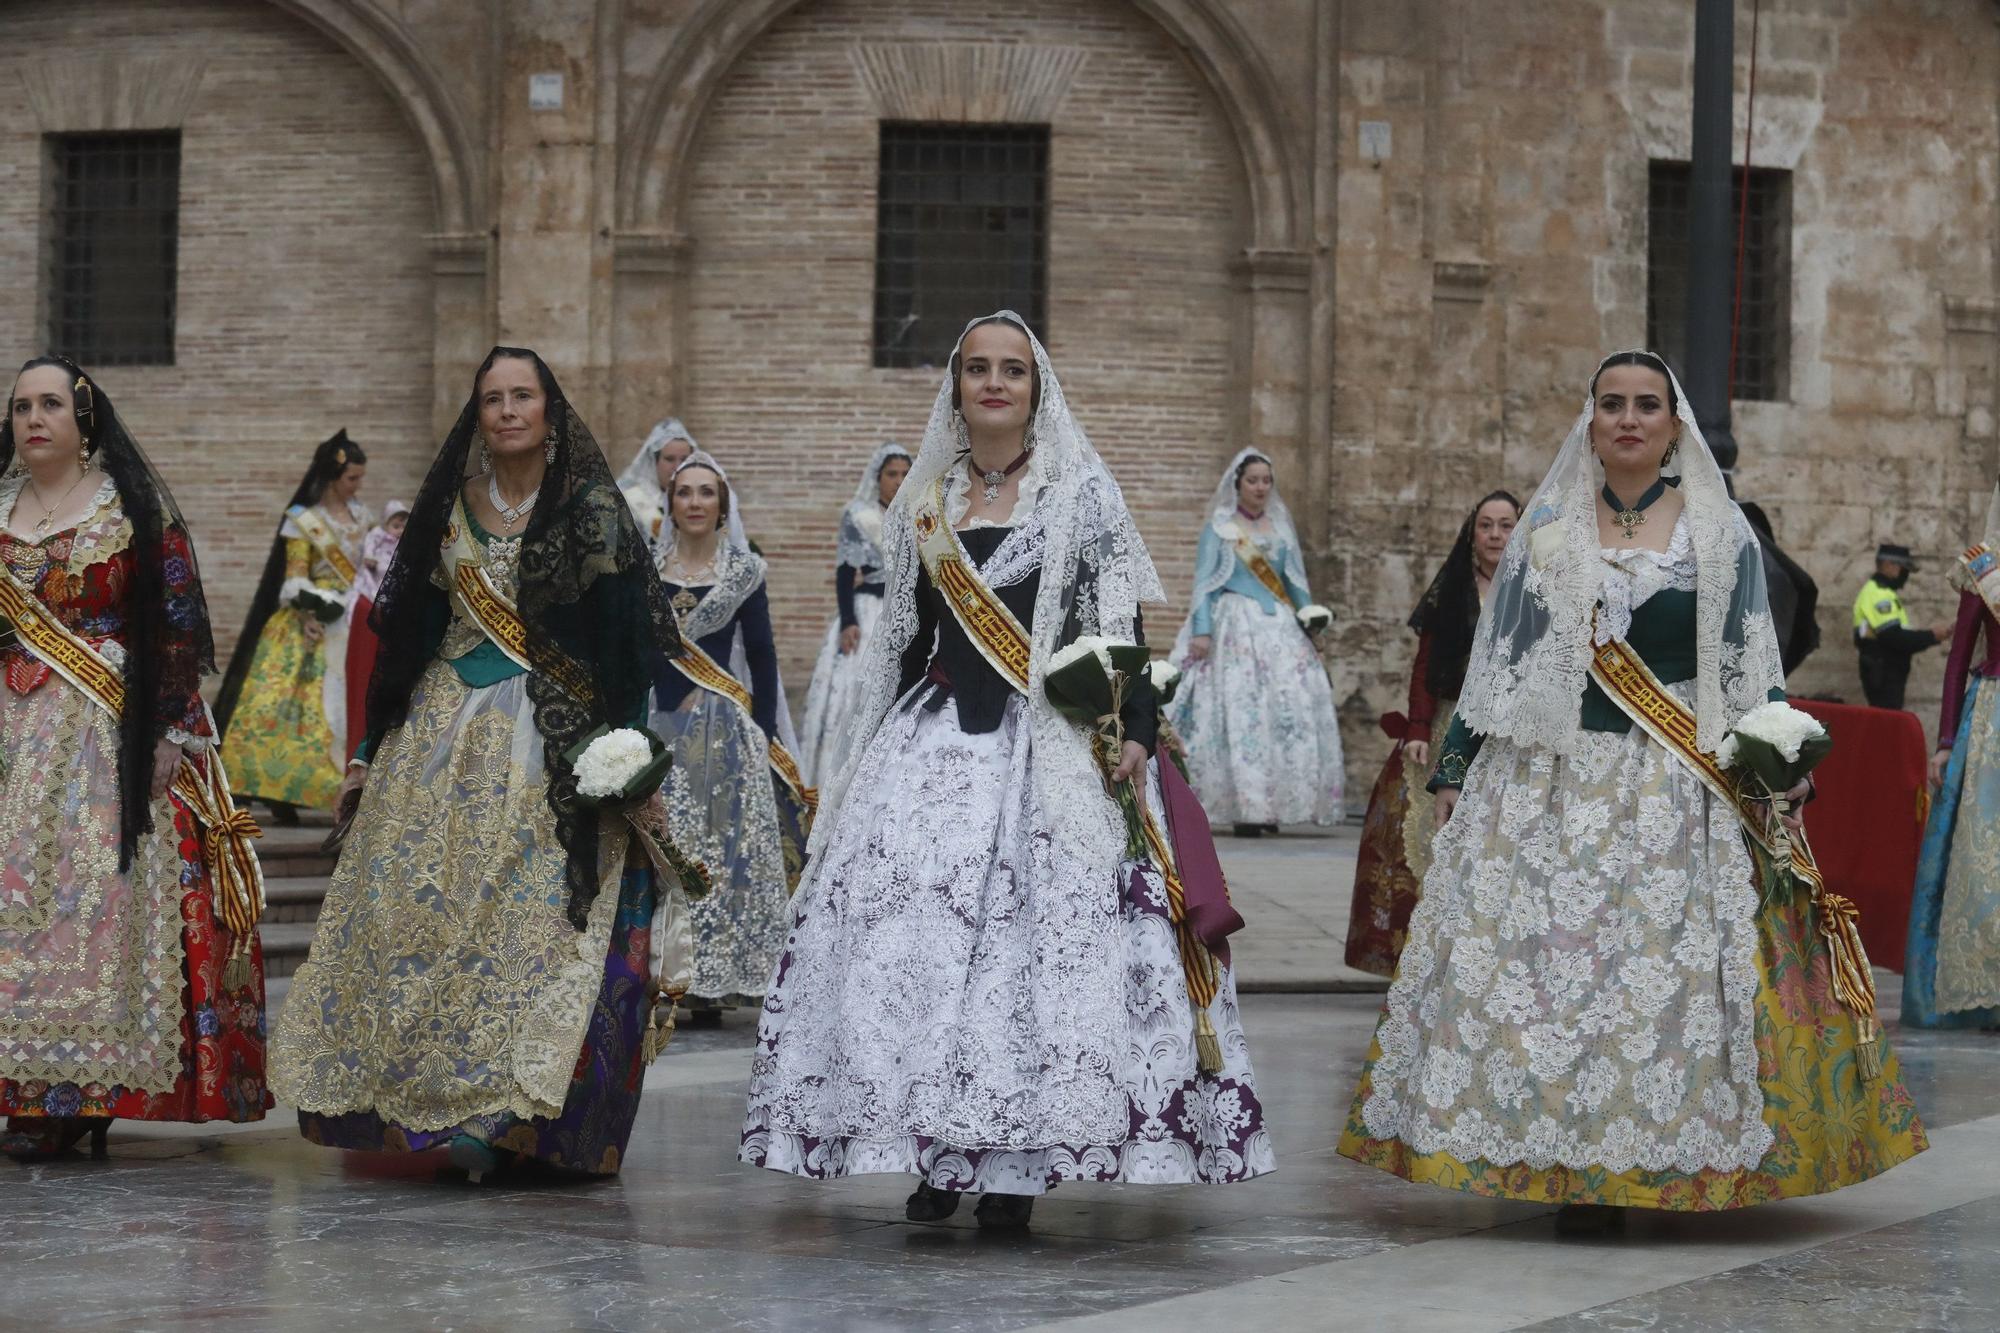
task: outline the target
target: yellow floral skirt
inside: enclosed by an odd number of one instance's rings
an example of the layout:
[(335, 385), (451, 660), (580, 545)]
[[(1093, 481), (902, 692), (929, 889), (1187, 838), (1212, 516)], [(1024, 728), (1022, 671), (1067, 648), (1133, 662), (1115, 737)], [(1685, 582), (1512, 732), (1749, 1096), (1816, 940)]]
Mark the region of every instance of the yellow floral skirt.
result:
[(223, 743), (223, 760), (236, 795), (323, 809), (333, 807), (346, 764), (336, 762), (335, 738), (327, 716), (322, 687), (329, 644), (337, 643), (344, 654), (345, 638), (330, 631), (315, 642), (305, 636), (306, 613), (284, 607), (273, 612), (263, 628)]
[(1809, 899), (1759, 906), (1733, 817), (1643, 733), (1590, 735), (1576, 757), (1491, 741), (1474, 764), (1453, 819), (1439, 835), (1405, 950), (1337, 1151), (1409, 1180), (1492, 1197), (1697, 1211), (1731, 1208), (1832, 1190), (1878, 1174), (1925, 1149), (1925, 1133), (1886, 1041), (1878, 1077), (1861, 1076), (1856, 1019), (1833, 996), (1828, 955)]

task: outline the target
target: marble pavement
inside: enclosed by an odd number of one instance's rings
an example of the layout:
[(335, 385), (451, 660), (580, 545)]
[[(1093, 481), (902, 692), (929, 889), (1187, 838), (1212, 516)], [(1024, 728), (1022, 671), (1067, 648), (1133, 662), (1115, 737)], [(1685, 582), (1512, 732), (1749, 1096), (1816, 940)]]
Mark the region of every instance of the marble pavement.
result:
[(883, 1177), (818, 1187), (733, 1162), (752, 1017), (681, 1037), (652, 1071), (624, 1176), (613, 1184), (481, 1189), (437, 1178), (433, 1162), (336, 1155), (301, 1142), (283, 1111), (260, 1127), (114, 1130), (110, 1162), (0, 1163), (0, 1329), (441, 1330), (1203, 1330), (2000, 1329), (2000, 1035), (1900, 1033), (1893, 1025), (1894, 978), (1884, 977), (1885, 1015), (1933, 1137), (1933, 1150), (1877, 1180), (1833, 1195), (1711, 1217), (1635, 1216), (1621, 1239), (1557, 1240), (1548, 1207), (1487, 1201), (1407, 1184), (1335, 1157), (1333, 1147), (1380, 996), (1323, 988), (1363, 983), (1335, 966), (1351, 874), (1351, 839), (1290, 838), (1224, 846), (1234, 882), (1258, 881), (1243, 958), (1245, 1020), (1281, 1162), (1276, 1176), (1222, 1189), (1065, 1186), (1040, 1203), (1027, 1238), (986, 1238), (965, 1215), (935, 1227), (900, 1220), (907, 1180)]

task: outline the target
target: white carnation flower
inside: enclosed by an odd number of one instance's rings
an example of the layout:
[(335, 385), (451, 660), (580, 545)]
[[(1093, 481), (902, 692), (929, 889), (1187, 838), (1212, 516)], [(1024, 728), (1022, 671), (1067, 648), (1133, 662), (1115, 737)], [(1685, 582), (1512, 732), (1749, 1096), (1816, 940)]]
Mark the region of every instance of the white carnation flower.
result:
[[(1824, 734), (1824, 727), (1809, 714), (1781, 701), (1771, 701), (1752, 709), (1743, 716), (1732, 730), (1734, 734), (1763, 741), (1773, 746), (1789, 762), (1798, 760), (1802, 743)], [(1734, 762), (1737, 754), (1733, 735), (1717, 750), (1718, 761), (1726, 766)]]
[(1333, 618), (1331, 610), (1320, 604), (1311, 604), (1298, 610), (1296, 616), (1302, 626), (1309, 631), (1315, 631), (1329, 624)]
[(652, 746), (645, 735), (633, 729), (623, 728), (610, 731), (589, 743), (574, 765), (579, 794), (602, 800), (622, 795), (631, 781), (646, 769), (653, 759)]
[(1156, 691), (1163, 694), (1170, 690), (1180, 678), (1182, 673), (1171, 661), (1163, 658), (1149, 662), (1148, 670), (1151, 682)]
[(1112, 640), (1099, 636), (1085, 635), (1078, 638), (1051, 658), (1048, 670), (1052, 673), (1061, 671), (1088, 656), (1095, 655), (1107, 673), (1113, 670), (1109, 650)]

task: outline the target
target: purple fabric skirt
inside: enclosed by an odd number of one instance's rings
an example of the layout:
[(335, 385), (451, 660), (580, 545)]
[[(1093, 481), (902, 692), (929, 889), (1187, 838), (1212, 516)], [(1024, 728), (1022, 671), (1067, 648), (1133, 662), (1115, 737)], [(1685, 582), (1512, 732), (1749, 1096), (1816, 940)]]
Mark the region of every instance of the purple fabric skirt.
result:
[(301, 1135), (320, 1146), (363, 1151), (421, 1152), (442, 1147), (459, 1134), (467, 1134), (500, 1149), (563, 1170), (610, 1177), (619, 1171), (638, 1108), (644, 1072), (641, 1050), (649, 999), (649, 936), (654, 897), (652, 871), (648, 868), (628, 871), (621, 882), (619, 910), (608, 949), (604, 980), (595, 1004), (560, 1117), (525, 1118), (507, 1113), (479, 1117), (453, 1128), (416, 1132), (366, 1111), (334, 1115), (300, 1112)]

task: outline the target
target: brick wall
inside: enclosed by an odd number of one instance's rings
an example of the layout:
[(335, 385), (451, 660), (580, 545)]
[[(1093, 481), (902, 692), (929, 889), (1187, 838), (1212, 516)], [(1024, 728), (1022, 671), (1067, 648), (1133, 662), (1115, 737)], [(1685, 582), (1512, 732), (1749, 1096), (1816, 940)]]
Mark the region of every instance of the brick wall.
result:
[[(99, 378), (188, 513), (223, 654), (233, 643), (280, 512), (318, 441), (343, 426), (372, 456), (364, 499), (409, 498), (431, 452), (431, 280), (424, 234), (432, 228), (433, 200), (422, 151), (377, 81), (328, 39), (268, 6), (246, 3), (27, 0), (7, 6), (6, 45), (12, 60), (197, 62), (203, 70), (182, 129), (177, 357), (173, 367), (106, 367)], [(0, 78), (0, 271), (10, 275), (8, 300), (0, 303), (0, 345), (16, 363), (43, 346), (36, 306), (42, 125), (19, 76)]]
[(829, 0), (800, 9), (764, 36), (728, 76), (702, 127), (690, 189), (692, 326), (688, 402), (672, 407), (723, 462), (747, 498), (746, 519), (770, 559), (779, 648), (795, 711), (802, 711), (806, 684), (833, 604), (830, 568), (837, 517), (879, 439), (919, 442), (942, 372), (871, 369), (878, 117), (850, 54), (858, 46), (902, 42), (1036, 43), (1079, 49), (1086, 55), (1052, 121), (1049, 349), (1070, 401), (1124, 489), (1176, 605), (1148, 628), (1170, 641), (1191, 584), (1198, 511), (1228, 453), (1242, 413), (1232, 360), (1235, 301), (1228, 265), (1244, 243), (1241, 163), (1213, 98), (1158, 29), (1125, 5), (1025, 0), (999, 26), (948, 0)]

